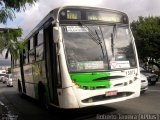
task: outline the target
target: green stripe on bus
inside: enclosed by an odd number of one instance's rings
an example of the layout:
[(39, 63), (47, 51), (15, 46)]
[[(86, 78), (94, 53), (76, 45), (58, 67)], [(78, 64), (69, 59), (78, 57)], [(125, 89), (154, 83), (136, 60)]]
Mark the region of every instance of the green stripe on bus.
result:
[(103, 89), (110, 88), (110, 80), (106, 78), (109, 76), (110, 76), (110, 74), (106, 72), (91, 72), (89, 73), (71, 73), (70, 76), (72, 80), (73, 80), (75, 84), (79, 86), (80, 88), (88, 90), (91, 89), (91, 90), (94, 89)]

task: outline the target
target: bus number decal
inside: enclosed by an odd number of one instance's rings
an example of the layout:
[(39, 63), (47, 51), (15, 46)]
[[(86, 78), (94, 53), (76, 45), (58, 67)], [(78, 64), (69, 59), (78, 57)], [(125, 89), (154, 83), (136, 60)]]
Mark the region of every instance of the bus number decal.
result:
[(128, 70), (127, 72), (126, 70), (126, 75), (129, 76), (134, 75), (135, 74), (135, 70)]

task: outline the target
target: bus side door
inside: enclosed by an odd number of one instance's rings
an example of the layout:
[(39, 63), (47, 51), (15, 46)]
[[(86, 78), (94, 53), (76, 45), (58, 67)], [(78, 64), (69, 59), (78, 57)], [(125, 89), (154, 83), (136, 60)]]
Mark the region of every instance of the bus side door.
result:
[(53, 26), (51, 25), (45, 29), (44, 28), (44, 33), (45, 49), (45, 55), (46, 69), (46, 73), (48, 81), (48, 87), (50, 99), (51, 103), (52, 103), (57, 106), (59, 106), (58, 98), (57, 89), (58, 80), (57, 73), (57, 61), (56, 50), (56, 46), (54, 42), (53, 41)]

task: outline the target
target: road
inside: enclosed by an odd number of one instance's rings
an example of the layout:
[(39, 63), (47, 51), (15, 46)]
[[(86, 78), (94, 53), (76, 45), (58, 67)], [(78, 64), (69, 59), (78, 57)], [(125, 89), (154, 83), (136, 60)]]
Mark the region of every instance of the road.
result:
[(101, 119), (105, 120), (109, 120), (114, 119), (112, 120), (119, 119), (124, 120), (129, 119), (133, 119), (135, 120), (137, 117), (142, 120), (150, 119), (153, 120), (160, 120), (160, 82), (154, 86), (149, 86), (149, 88), (147, 92), (139, 97), (131, 100), (124, 101), (122, 102), (109, 104), (101, 106), (91, 107), (78, 110), (71, 110), (67, 111), (61, 110), (54, 108), (52, 110), (48, 111), (41, 108), (38, 102), (32, 99), (27, 97), (21, 98), (14, 87), (7, 87), (2, 83), (0, 83), (0, 119), (7, 120), (54, 120), (59, 120), (63, 119), (68, 120), (72, 119), (77, 120), (84, 120), (82, 119), (90, 120)]

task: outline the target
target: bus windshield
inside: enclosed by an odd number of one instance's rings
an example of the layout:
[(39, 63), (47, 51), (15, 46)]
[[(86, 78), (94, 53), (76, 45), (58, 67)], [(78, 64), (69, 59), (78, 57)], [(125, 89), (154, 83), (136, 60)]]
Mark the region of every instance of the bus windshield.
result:
[(89, 25), (84, 25), (80, 26), (78, 25), (74, 26), (64, 25), (66, 26), (62, 26), (63, 35), (65, 46), (67, 62), (68, 68), (70, 72), (77, 72), (98, 71), (102, 71), (111, 70), (124, 69), (134, 67), (136, 67), (136, 63), (134, 51), (132, 43), (132, 38), (130, 34), (129, 29), (128, 27), (111, 25), (95, 25), (93, 26)]

